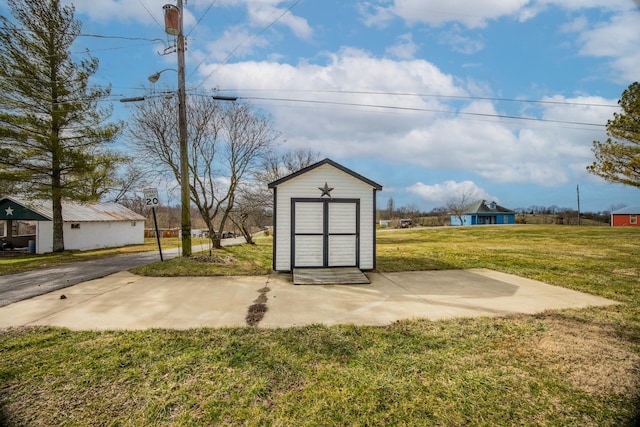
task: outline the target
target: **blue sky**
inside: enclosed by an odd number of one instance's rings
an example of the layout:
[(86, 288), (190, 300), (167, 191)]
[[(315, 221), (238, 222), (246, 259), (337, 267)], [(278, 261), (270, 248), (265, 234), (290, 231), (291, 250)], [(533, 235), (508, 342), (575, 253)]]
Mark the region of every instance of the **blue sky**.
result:
[[(497, 201), (508, 208), (543, 206), (577, 207), (575, 186), (579, 185), (582, 211), (602, 211), (620, 204), (640, 204), (639, 189), (607, 183), (584, 170), (593, 161), (592, 140), (606, 140), (604, 125), (612, 117), (622, 91), (640, 78), (640, 6), (632, 0), (397, 0), (340, 1), (330, 0), (189, 0), (185, 5), (185, 32), (189, 35), (186, 61), (187, 89), (193, 92), (239, 96), (270, 116), (282, 136), (281, 149), (311, 148), (384, 186), (378, 200), (381, 207), (392, 196), (397, 206), (412, 204), (426, 210), (443, 205), (461, 191)], [(159, 55), (173, 40), (163, 32), (162, 6), (169, 0), (75, 0), (76, 15), (83, 23), (82, 34), (127, 38), (80, 37), (77, 45), (78, 59), (86, 48), (101, 61), (94, 83), (112, 85), (114, 117), (126, 121), (132, 106), (116, 102), (119, 98), (143, 95), (155, 90), (146, 78), (158, 70), (176, 67), (176, 54)], [(164, 72), (157, 88), (171, 91), (177, 85), (176, 73)]]

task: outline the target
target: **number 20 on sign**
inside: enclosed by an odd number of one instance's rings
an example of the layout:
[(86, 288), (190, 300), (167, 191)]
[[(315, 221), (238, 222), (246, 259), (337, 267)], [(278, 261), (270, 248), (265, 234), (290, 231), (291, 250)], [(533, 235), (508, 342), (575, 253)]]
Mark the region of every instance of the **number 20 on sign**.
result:
[(153, 188), (155, 189), (145, 189), (144, 192), (144, 202), (146, 207), (155, 207), (159, 206), (159, 200), (158, 193), (157, 189)]

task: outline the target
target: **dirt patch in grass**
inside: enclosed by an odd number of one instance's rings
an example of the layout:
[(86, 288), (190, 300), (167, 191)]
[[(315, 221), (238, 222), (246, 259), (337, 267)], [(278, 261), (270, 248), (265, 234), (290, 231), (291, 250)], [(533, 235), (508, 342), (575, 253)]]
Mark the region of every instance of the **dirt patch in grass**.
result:
[(196, 255), (191, 257), (195, 261), (205, 263), (212, 263), (212, 264), (228, 266), (232, 264), (238, 260), (234, 257), (228, 255), (218, 254), (214, 254), (210, 255)]
[(615, 329), (612, 325), (600, 322), (582, 322), (550, 314), (543, 320), (549, 329), (534, 345), (531, 351), (554, 362), (556, 369), (576, 388), (592, 395), (608, 395), (613, 394), (629, 397), (640, 395), (640, 355), (624, 345), (620, 340)]

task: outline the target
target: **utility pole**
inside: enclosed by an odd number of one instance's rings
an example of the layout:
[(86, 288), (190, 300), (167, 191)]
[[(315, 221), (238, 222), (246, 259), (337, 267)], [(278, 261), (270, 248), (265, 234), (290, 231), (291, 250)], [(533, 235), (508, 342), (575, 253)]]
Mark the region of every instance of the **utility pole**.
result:
[[(186, 257), (191, 255), (191, 230), (190, 197), (189, 168), (186, 105), (185, 76), (185, 44), (183, 18), (183, 0), (177, 0), (176, 6), (168, 4), (163, 7), (165, 14), (165, 30), (168, 34), (176, 36), (176, 45), (178, 69), (178, 117), (179, 139), (181, 195), (181, 221), (182, 255)], [(159, 73), (156, 74), (155, 81), (159, 77)]]
[[(185, 68), (185, 50), (183, 0), (177, 0), (176, 6), (168, 4), (163, 7), (165, 14), (165, 32), (176, 37), (178, 88), (178, 119), (179, 137), (181, 196), (181, 226), (182, 254), (185, 258), (192, 255), (191, 223), (190, 202), (190, 191), (187, 124), (186, 107)], [(215, 96), (212, 98), (227, 101), (236, 101), (236, 97)], [(162, 70), (149, 78), (152, 83), (157, 81)]]
[[(163, 5), (165, 22), (165, 33), (176, 37), (176, 46), (178, 69), (166, 68), (155, 73), (147, 78), (152, 83), (156, 83), (164, 71), (177, 71), (178, 77), (178, 114), (179, 148), (180, 159), (179, 164), (179, 170), (181, 190), (181, 232), (182, 256), (187, 257), (192, 255), (190, 196), (189, 163), (188, 153), (189, 153), (187, 128), (185, 74), (185, 40), (183, 28), (183, 0), (177, 0), (177, 5), (167, 4)], [(119, 102), (131, 102), (144, 101), (146, 96), (121, 98)], [(226, 96), (212, 96), (213, 99), (224, 101), (236, 101), (238, 97)], [(169, 49), (164, 49), (166, 54)]]
[(579, 227), (580, 223), (580, 198), (579, 185), (577, 185), (576, 189), (577, 193), (577, 197), (578, 213), (578, 218), (577, 223)]
[(181, 216), (182, 238), (182, 254), (184, 257), (191, 256), (192, 247), (191, 236), (190, 192), (189, 173), (189, 166), (187, 138), (186, 102), (185, 83), (185, 44), (183, 26), (183, 0), (177, 0), (177, 6), (179, 10), (179, 32), (177, 36), (178, 78), (179, 123), (180, 172), (181, 178), (181, 196), (182, 212)]

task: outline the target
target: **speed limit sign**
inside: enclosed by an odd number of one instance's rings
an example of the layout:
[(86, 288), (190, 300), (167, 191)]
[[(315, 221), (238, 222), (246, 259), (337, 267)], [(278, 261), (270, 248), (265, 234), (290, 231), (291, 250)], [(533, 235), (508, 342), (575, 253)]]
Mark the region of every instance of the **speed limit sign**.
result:
[(153, 188), (149, 189), (145, 189), (144, 192), (144, 203), (145, 207), (155, 207), (159, 206), (159, 201), (158, 192), (156, 188)]

